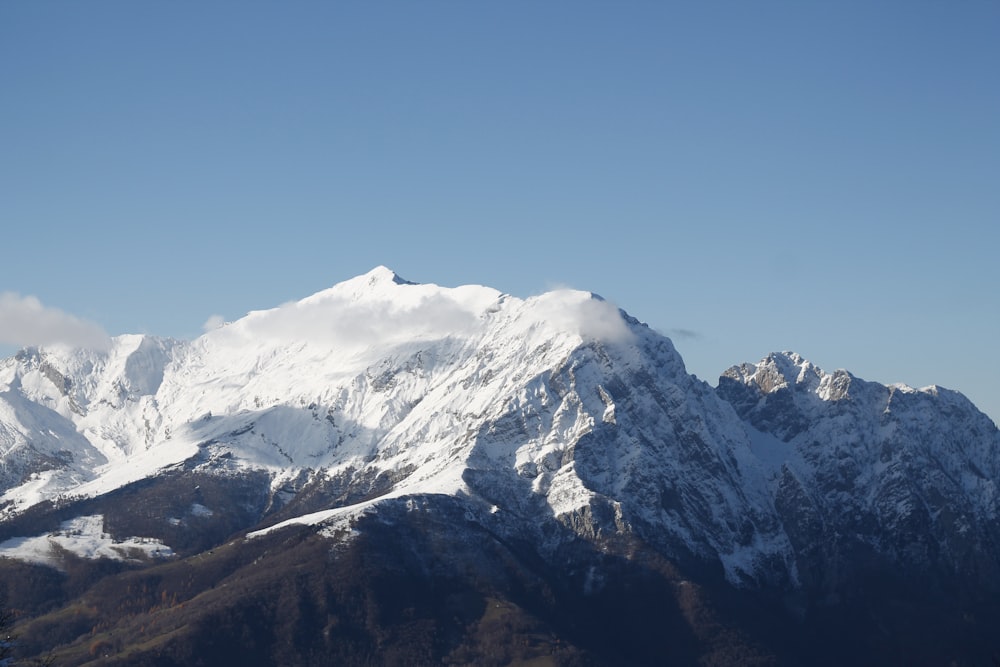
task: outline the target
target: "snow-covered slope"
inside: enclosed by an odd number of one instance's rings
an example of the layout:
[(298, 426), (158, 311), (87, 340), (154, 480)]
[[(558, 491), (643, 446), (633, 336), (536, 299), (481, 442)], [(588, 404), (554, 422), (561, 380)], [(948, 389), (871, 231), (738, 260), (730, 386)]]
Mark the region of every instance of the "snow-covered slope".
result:
[[(176, 342), (135, 335), (116, 337), (108, 351), (28, 348), (0, 364), (0, 455), (3, 467), (2, 481), (3, 499), (16, 509), (78, 489), (82, 485), (113, 469), (129, 467), (158, 441), (159, 414), (154, 396)], [(146, 466), (146, 470), (156, 470), (158, 465)]]
[(108, 558), (114, 560), (129, 560), (158, 558), (168, 558), (173, 555), (170, 548), (154, 539), (135, 537), (124, 540), (115, 540), (103, 530), (103, 517), (98, 515), (80, 517), (64, 522), (58, 531), (34, 537), (10, 539), (0, 544), (0, 558), (13, 558), (58, 567), (60, 562), (59, 552), (69, 552), (84, 558)]
[(6, 516), (13, 517), (42, 500), (93, 497), (172, 469), (227, 476), (266, 472), (272, 508), (283, 508), (285, 523), (332, 525), (391, 498), (443, 494), (464, 499), (471, 515), (501, 531), (520, 531), (543, 551), (557, 548), (558, 533), (544, 527), (561, 524), (588, 541), (627, 532), (671, 555), (719, 562), (733, 582), (799, 579), (806, 554), (825, 538), (877, 518), (866, 540), (888, 552), (905, 548), (881, 542), (881, 531), (898, 526), (905, 503), (932, 509), (939, 543), (961, 550), (953, 535), (991, 536), (996, 527), (997, 433), (961, 396), (943, 390), (917, 391), (864, 383), (841, 371), (828, 376), (795, 355), (778, 355), (728, 371), (717, 391), (688, 374), (671, 342), (591, 293), (562, 290), (522, 300), (479, 285), (453, 288), (412, 284), (381, 267), (300, 301), (254, 313), (187, 343), (133, 335), (116, 338), (108, 351), (30, 349), (0, 365), (0, 441)]

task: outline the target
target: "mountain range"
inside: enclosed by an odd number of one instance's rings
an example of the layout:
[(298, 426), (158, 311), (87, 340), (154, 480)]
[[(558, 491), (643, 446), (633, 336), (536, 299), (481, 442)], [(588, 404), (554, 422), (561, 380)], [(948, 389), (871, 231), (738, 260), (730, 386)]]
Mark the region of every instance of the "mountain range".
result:
[(51, 658), (60, 664), (304, 664), (989, 664), (1000, 652), (994, 633), (1000, 619), (1000, 434), (992, 421), (957, 391), (870, 383), (842, 370), (827, 373), (792, 351), (726, 369), (714, 387), (688, 373), (670, 340), (594, 294), (565, 289), (522, 300), (486, 287), (413, 284), (380, 267), (297, 302), (250, 314), (189, 342), (133, 335), (114, 337), (106, 349), (27, 348), (0, 363), (0, 571), (24, 659)]

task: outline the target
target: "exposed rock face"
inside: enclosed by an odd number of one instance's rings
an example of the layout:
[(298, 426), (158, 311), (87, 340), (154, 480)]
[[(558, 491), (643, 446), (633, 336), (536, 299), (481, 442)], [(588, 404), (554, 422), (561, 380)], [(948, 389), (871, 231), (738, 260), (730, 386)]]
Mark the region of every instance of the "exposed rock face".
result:
[(960, 394), (936, 386), (917, 390), (902, 386), (886, 386), (861, 380), (842, 370), (828, 375), (795, 354), (772, 354), (758, 364), (733, 367), (722, 376), (717, 390), (753, 427), (787, 444), (774, 502), (791, 541), (796, 548), (803, 583), (833, 584), (873, 557), (925, 572), (973, 572), (994, 585), (1000, 581), (994, 549), (998, 541), (997, 485), (1000, 442), (995, 424)]

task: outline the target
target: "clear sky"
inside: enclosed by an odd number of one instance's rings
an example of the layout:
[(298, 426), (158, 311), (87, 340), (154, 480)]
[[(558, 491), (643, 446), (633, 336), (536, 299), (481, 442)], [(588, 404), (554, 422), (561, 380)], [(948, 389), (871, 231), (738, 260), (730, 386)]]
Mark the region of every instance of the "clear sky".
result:
[(712, 383), (730, 365), (794, 349), (828, 371), (843, 367), (868, 380), (954, 387), (1000, 420), (1000, 3), (995, 1), (777, 2), (458, 2), (48, 1), (0, 3), (0, 338), (6, 353), (69, 316), (113, 334), (137, 331), (191, 339), (214, 314), (230, 319), (309, 294), (382, 264), (417, 282), (485, 284), (522, 297), (563, 285), (597, 292), (672, 338), (691, 371)]

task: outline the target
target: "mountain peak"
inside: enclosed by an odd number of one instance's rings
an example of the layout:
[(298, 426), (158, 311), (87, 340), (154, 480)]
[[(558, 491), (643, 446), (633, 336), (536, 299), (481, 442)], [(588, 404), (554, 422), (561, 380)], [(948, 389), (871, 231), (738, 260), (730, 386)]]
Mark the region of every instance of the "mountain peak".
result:
[(302, 299), (298, 303), (302, 305), (312, 305), (332, 299), (366, 300), (378, 294), (380, 298), (391, 295), (395, 298), (395, 288), (402, 286), (416, 286), (420, 284), (404, 279), (391, 269), (383, 265), (379, 265), (365, 273), (343, 281)]
[(368, 272), (359, 277), (372, 286), (383, 284), (412, 285), (417, 284), (406, 280), (400, 276), (393, 270), (383, 265), (378, 265)]
[(779, 353), (771, 353), (756, 364), (745, 363), (739, 366), (734, 366), (727, 370), (720, 379), (732, 380), (748, 387), (754, 387), (763, 395), (771, 394), (779, 390), (786, 389), (805, 394), (812, 394), (824, 401), (836, 401), (849, 397), (851, 385), (859, 381), (848, 371), (839, 369), (830, 374), (795, 352), (786, 351)]
[(794, 387), (806, 381), (813, 375), (822, 377), (822, 371), (800, 355), (790, 351), (779, 352), (772, 352), (756, 364), (745, 363), (739, 366), (733, 366), (725, 372), (724, 376), (748, 385), (757, 385), (763, 393), (767, 394), (788, 387)]

